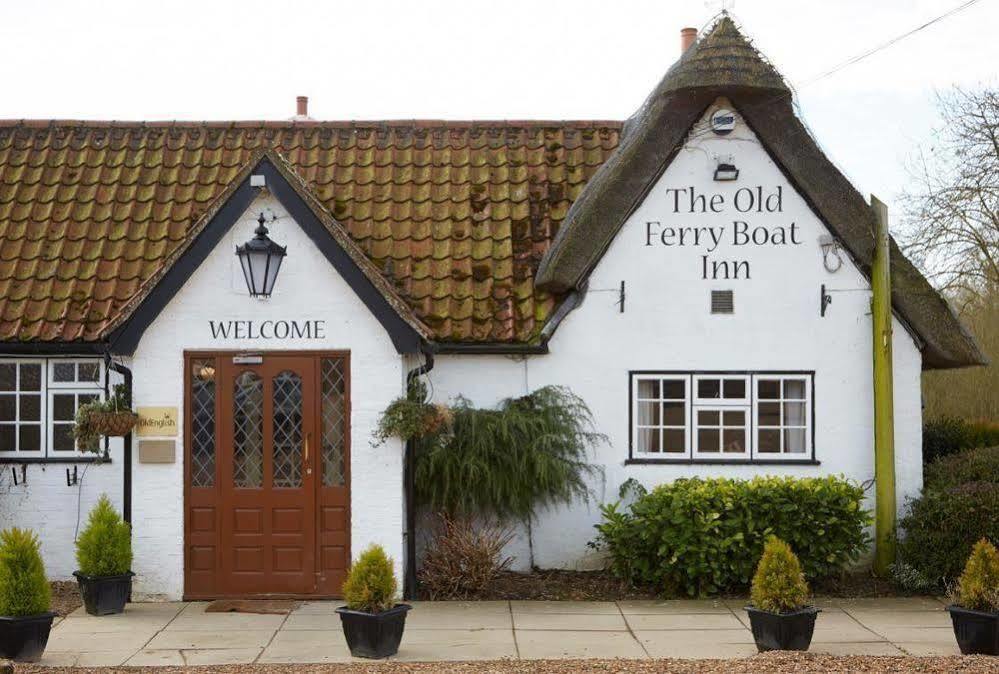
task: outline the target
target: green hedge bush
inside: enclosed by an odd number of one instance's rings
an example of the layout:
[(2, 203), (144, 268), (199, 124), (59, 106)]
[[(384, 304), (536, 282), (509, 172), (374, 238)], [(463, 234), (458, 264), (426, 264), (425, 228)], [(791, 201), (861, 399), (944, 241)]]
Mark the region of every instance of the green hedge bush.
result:
[(50, 606), (51, 590), (47, 581), (36, 534), (30, 530), (15, 528), (0, 531), (0, 616), (29, 616), (47, 612)]
[(919, 574), (916, 580), (931, 587), (944, 588), (951, 584), (959, 577), (975, 543), (981, 539), (999, 540), (999, 483), (973, 482), (945, 489), (927, 489), (920, 497), (909, 502), (907, 513), (899, 523), (902, 533), (898, 547), (898, 563)]
[(617, 503), (602, 506), (603, 517), (594, 546), (607, 549), (613, 574), (639, 584), (649, 584), (662, 588), (669, 595), (702, 596), (748, 586), (766, 539), (773, 534), (787, 542), (798, 554), (807, 577), (818, 578), (832, 575), (848, 562), (856, 560), (870, 542), (866, 531), (871, 515), (862, 509), (863, 489), (846, 479), (832, 476), (821, 478), (759, 477), (750, 480), (685, 478), (660, 486), (637, 499), (626, 511)]
[(80, 574), (93, 577), (122, 575), (130, 570), (132, 559), (131, 536), (130, 528), (115, 509), (107, 495), (102, 495), (89, 514), (87, 525), (80, 534), (76, 543), (76, 555)]
[(923, 427), (923, 460), (926, 465), (939, 458), (950, 455), (969, 448), (988, 447), (999, 445), (999, 424), (985, 421), (969, 421), (954, 417), (945, 416), (927, 421)]
[(971, 482), (986, 482), (999, 484), (999, 446), (965, 450), (952, 455), (939, 458), (925, 468), (925, 488), (930, 489), (945, 489)]

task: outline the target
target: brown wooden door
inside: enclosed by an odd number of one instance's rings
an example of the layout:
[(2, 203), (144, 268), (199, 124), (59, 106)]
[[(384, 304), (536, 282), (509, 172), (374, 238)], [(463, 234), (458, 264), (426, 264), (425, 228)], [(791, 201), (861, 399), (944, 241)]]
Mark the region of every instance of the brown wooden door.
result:
[[(283, 595), (338, 595), (349, 559), (349, 427), (349, 364), (346, 355), (266, 353), (250, 358), (226, 354), (189, 356), (187, 367), (190, 379), (187, 407), (187, 491), (185, 595), (191, 597)], [(211, 370), (211, 396), (206, 395), (206, 366)]]

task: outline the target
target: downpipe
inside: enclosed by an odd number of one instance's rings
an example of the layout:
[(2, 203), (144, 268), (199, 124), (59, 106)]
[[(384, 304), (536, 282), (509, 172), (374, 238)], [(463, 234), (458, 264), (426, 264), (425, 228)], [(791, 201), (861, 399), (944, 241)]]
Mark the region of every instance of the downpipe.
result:
[[(405, 442), (404, 457), (404, 484), (406, 515), (406, 530), (404, 535), (406, 551), (406, 566), (403, 587), (404, 599), (411, 600), (415, 599), (416, 591), (416, 523), (415, 500), (415, 440), (410, 439)], [(429, 349), (424, 352), (425, 360), (423, 364), (414, 368), (408, 372), (406, 392), (408, 393), (410, 386), (416, 378), (430, 372), (434, 366), (434, 355)]]

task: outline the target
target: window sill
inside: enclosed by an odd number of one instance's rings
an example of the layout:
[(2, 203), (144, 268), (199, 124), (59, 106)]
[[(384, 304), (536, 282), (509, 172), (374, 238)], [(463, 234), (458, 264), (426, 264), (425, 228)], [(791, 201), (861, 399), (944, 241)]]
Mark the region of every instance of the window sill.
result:
[(112, 464), (111, 457), (97, 456), (49, 457), (28, 457), (24, 458), (8, 456), (2, 456), (0, 459), (0, 465), (24, 465), (47, 464)]
[(791, 466), (798, 465), (815, 466), (822, 465), (820, 461), (812, 459), (806, 460), (784, 459), (759, 459), (755, 460), (737, 459), (721, 459), (717, 460), (681, 458), (629, 458), (623, 464), (628, 465), (654, 465), (658, 464), (675, 465), (736, 465), (759, 466)]

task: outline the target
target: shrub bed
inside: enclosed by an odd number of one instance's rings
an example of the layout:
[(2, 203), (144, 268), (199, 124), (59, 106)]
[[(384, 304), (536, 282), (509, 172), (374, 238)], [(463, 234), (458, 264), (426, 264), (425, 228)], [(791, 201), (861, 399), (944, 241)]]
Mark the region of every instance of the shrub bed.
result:
[(999, 446), (967, 450), (948, 456), (937, 459), (926, 468), (925, 485), (926, 489), (945, 489), (971, 482), (986, 482), (999, 484)]
[(861, 508), (864, 489), (845, 479), (831, 476), (822, 478), (760, 477), (751, 480), (686, 478), (662, 485), (644, 495), (625, 511), (616, 503), (602, 506), (603, 521), (597, 525), (598, 535), (594, 544), (609, 551), (612, 573), (635, 583), (656, 585), (670, 595), (700, 596), (747, 587), (767, 537), (774, 534), (788, 543), (798, 556), (807, 577), (821, 578), (839, 571), (844, 564), (857, 559), (870, 540), (865, 530), (871, 516)]
[(975, 543), (983, 538), (999, 542), (999, 483), (972, 482), (943, 489), (927, 489), (922, 496), (910, 502), (908, 512), (899, 524), (904, 533), (899, 542), (898, 551), (899, 568), (905, 570), (907, 578), (899, 578), (907, 588), (918, 589), (920, 585), (929, 588), (945, 588), (958, 578)]
[(969, 448), (988, 447), (999, 445), (999, 424), (986, 421), (969, 421), (954, 417), (941, 417), (925, 422), (923, 429), (923, 460), (926, 465), (942, 457), (951, 455)]

